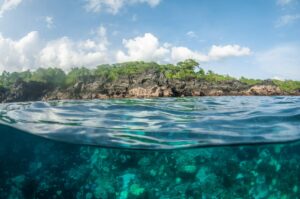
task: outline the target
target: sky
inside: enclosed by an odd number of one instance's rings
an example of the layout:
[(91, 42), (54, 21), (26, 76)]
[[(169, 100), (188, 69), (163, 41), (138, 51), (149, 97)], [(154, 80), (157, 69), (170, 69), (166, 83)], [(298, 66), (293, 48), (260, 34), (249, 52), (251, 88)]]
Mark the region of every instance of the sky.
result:
[(75, 67), (83, 66), (93, 68), (100, 64), (133, 61), (154, 61), (160, 63), (174, 63), (192, 58), (199, 62), (202, 68), (222, 74), (227, 74), (235, 77), (289, 79), (300, 80), (300, 0), (228, 0), (224, 1), (214, 0), (63, 0), (0, 0), (0, 72), (34, 70), (40, 67), (57, 67), (67, 71)]

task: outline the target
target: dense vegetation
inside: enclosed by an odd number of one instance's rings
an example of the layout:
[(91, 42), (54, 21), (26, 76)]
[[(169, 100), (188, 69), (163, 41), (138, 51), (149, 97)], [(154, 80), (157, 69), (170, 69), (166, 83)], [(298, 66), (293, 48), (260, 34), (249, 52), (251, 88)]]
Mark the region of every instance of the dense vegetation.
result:
[[(94, 69), (90, 69), (82, 67), (80, 68), (74, 68), (67, 73), (58, 68), (40, 68), (35, 71), (13, 72), (11, 73), (4, 71), (0, 77), (0, 87), (9, 88), (18, 81), (23, 81), (28, 82), (32, 81), (45, 83), (54, 88), (57, 87), (66, 87), (72, 85), (80, 81), (86, 82), (93, 81), (97, 79), (103, 79), (110, 82), (117, 80), (120, 76), (132, 76), (137, 75), (146, 71), (150, 71), (163, 72), (168, 79), (175, 79), (186, 80), (199, 79), (212, 82), (219, 82), (231, 80), (236, 80), (236, 79), (227, 75), (220, 75), (210, 71), (206, 71), (202, 68), (199, 65), (196, 61), (189, 59), (175, 65), (169, 64), (162, 65), (154, 62), (129, 62), (109, 65), (109, 64), (100, 65)], [(271, 80), (284, 91), (292, 91), (300, 88), (300, 81), (295, 81), (287, 80), (289, 81)], [(264, 81), (257, 79), (249, 79), (242, 77), (238, 80), (249, 85), (261, 84)]]
[(284, 81), (278, 80), (273, 80), (273, 81), (281, 90), (289, 92), (292, 91), (299, 89), (300, 89), (300, 81), (296, 81), (288, 80)]

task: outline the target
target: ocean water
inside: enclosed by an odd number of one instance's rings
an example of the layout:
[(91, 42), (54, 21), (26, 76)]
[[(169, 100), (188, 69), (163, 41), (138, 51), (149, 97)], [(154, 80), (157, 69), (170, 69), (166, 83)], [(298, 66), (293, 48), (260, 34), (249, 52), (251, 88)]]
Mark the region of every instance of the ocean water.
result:
[(197, 98), (124, 99), (81, 101), (30, 102), (22, 103), (0, 104), (0, 198), (84, 198), (88, 199), (111, 198), (157, 198), (161, 199), (176, 198), (198, 199), (225, 198), (273, 199), (277, 198), (296, 199), (300, 197), (300, 97), (203, 97)]

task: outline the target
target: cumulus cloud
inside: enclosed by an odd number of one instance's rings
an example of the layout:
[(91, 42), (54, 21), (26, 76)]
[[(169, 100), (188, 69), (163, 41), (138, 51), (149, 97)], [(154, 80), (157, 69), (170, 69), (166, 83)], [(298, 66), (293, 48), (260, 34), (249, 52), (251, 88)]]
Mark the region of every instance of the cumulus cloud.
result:
[(122, 51), (118, 51), (117, 54), (116, 58), (118, 62), (132, 61), (135, 60), (156, 61), (160, 61), (164, 59), (169, 53), (169, 49), (165, 47), (160, 45), (158, 38), (157, 38), (153, 35), (147, 32), (144, 36), (131, 39), (128, 40), (124, 39), (123, 42), (124, 47), (128, 50), (127, 51), (126, 53)]
[(0, 53), (1, 57), (0, 62), (0, 69), (1, 71), (5, 70), (10, 71), (23, 70), (32, 69), (36, 64), (36, 56), (38, 53), (40, 48), (40, 44), (38, 32), (33, 31), (29, 33), (25, 36), (19, 40), (13, 40), (9, 38), (7, 38), (3, 37), (0, 33)]
[(212, 46), (208, 54), (207, 55), (197, 51), (194, 51), (186, 47), (182, 46), (174, 46), (166, 43), (162, 44), (158, 41), (160, 40), (151, 33), (147, 33), (143, 36), (127, 40), (123, 40), (123, 44), (127, 52), (122, 51), (118, 51), (116, 58), (117, 62), (132, 61), (138, 61), (143, 60), (147, 61), (170, 62), (175, 63), (187, 59), (194, 59), (200, 62), (205, 62), (231, 57), (245, 56), (251, 53), (250, 49), (245, 47), (241, 47), (238, 45)]
[(96, 12), (106, 11), (107, 12), (113, 14), (117, 14), (121, 8), (127, 5), (141, 3), (146, 3), (150, 6), (153, 7), (157, 6), (160, 2), (162, 0), (86, 0), (86, 4), (85, 7), (87, 11)]
[(258, 64), (261, 68), (261, 69), (265, 71), (272, 77), (279, 77), (282, 79), (295, 79), (300, 80), (300, 59), (299, 55), (300, 49), (299, 45), (295, 45), (293, 44), (291, 45), (283, 45), (272, 48), (258, 54), (257, 59)]
[(22, 1), (23, 0), (4, 0), (4, 1), (1, 6), (0, 9), (0, 18), (2, 17), (4, 13), (17, 7)]
[(101, 26), (96, 30), (96, 39), (89, 39), (82, 41), (73, 41), (67, 37), (64, 37), (47, 43), (47, 45), (40, 51), (38, 63), (43, 67), (47, 67), (51, 66), (63, 68), (63, 69), (69, 71), (72, 67), (81, 66), (95, 66), (99, 64), (109, 62), (109, 56), (107, 52), (107, 47), (109, 44), (107, 37), (106, 28)]
[(67, 37), (63, 37), (49, 42), (45, 42), (39, 38), (38, 32), (34, 31), (29, 33), (19, 40), (13, 40), (9, 38), (6, 38), (0, 35), (0, 53), (1, 57), (0, 62), (0, 71), (6, 70), (7, 71), (21, 71), (29, 69), (35, 69), (39, 67), (59, 67), (67, 71), (76, 66), (95, 66), (99, 64), (109, 62), (109, 56), (107, 52), (107, 47), (109, 44), (106, 34), (106, 29), (101, 25), (96, 32), (95, 38), (81, 41), (74, 41)]
[(250, 49), (236, 45), (218, 46), (212, 46), (209, 52), (205, 54), (198, 51), (195, 51), (183, 46), (177, 46), (167, 43), (161, 43), (157, 37), (150, 33), (130, 39), (123, 39), (123, 50), (111, 51), (109, 49), (110, 44), (107, 37), (107, 31), (105, 27), (101, 26), (93, 31), (94, 35), (92, 39), (75, 41), (67, 37), (60, 38), (47, 42), (40, 39), (38, 32), (34, 31), (29, 33), (19, 40), (14, 40), (0, 36), (0, 71), (17, 71), (31, 69), (35, 69), (39, 67), (58, 67), (67, 71), (74, 67), (82, 66), (91, 67), (105, 63), (119, 62), (136, 61), (155, 61), (161, 63), (176, 63), (190, 58), (202, 62), (217, 60), (229, 57), (242, 56), (250, 54)]
[(196, 51), (193, 51), (186, 47), (172, 47), (171, 52), (171, 58), (172, 62), (176, 63), (177, 62), (182, 61), (186, 59), (192, 59), (196, 60), (200, 62), (205, 62), (209, 61), (209, 57), (208, 56)]
[(62, 68), (67, 71), (73, 67), (80, 66), (94, 66), (101, 63), (108, 61), (106, 52), (103, 49), (101, 43), (100, 46), (97, 42), (90, 40), (83, 41), (78, 43), (73, 41), (66, 37), (59, 39), (48, 43), (45, 48), (42, 49), (39, 58), (39, 63), (41, 66), (48, 67), (50, 66)]
[(250, 49), (246, 47), (242, 47), (238, 45), (233, 45), (219, 46), (213, 45), (210, 50), (208, 56), (213, 60), (217, 60), (228, 57), (236, 57), (250, 55), (251, 51)]
[(293, 15), (284, 15), (279, 18), (275, 24), (275, 27), (279, 28), (280, 27), (286, 26), (294, 23), (299, 20), (300, 20), (300, 14), (297, 14)]

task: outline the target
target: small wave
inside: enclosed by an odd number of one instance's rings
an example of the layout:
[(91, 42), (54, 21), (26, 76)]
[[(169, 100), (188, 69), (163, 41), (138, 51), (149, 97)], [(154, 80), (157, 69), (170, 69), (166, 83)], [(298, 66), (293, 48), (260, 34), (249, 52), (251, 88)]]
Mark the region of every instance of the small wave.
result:
[(194, 98), (168, 98), (146, 99), (121, 99), (78, 101), (71, 100), (67, 101), (35, 102), (0, 104), (0, 123), (36, 135), (55, 140), (77, 144), (93, 145), (105, 147), (136, 149), (171, 149), (229, 145), (236, 144), (248, 144), (269, 143), (288, 142), (300, 139), (300, 97), (206, 97)]

